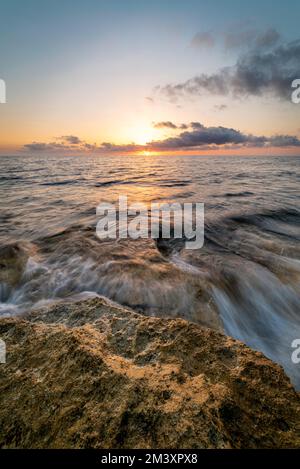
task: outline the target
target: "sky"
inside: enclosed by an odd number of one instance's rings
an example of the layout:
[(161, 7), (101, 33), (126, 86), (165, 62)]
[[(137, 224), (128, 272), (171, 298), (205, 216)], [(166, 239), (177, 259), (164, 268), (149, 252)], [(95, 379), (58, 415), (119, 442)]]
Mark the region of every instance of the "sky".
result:
[(300, 4), (298, 0), (254, 0), (247, 2), (232, 0), (139, 1), (135, 0), (51, 0), (1, 0), (0, 77), (6, 83), (6, 104), (0, 104), (0, 154), (61, 153), (177, 153), (300, 154), (300, 105), (291, 101), (292, 81), (300, 77), (300, 35), (299, 30)]

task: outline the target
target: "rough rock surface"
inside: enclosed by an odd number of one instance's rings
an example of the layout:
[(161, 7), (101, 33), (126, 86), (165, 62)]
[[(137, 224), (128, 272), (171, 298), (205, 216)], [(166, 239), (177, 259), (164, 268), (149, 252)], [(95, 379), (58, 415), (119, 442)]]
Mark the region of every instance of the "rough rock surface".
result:
[(28, 258), (28, 253), (25, 247), (18, 243), (14, 243), (12, 244), (0, 247), (0, 282), (6, 283), (10, 286), (15, 286), (20, 280), (24, 271)]
[(241, 343), (216, 332), (179, 319), (165, 319), (145, 317), (99, 298), (77, 303), (59, 303), (21, 318), (0, 320), (0, 336), (7, 343), (7, 363), (0, 365), (0, 445), (5, 448), (58, 448), (62, 447), (75, 448), (87, 447), (104, 448), (276, 448), (300, 447), (300, 399), (280, 367)]

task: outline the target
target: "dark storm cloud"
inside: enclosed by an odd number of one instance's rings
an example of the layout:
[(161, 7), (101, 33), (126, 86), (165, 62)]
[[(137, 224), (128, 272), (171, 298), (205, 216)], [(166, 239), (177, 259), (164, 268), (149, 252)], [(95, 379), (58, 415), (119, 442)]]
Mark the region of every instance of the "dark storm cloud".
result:
[[(243, 53), (239, 58), (234, 66), (222, 68), (217, 72), (213, 74), (201, 74), (179, 84), (170, 84), (159, 88), (158, 92), (172, 101), (176, 100), (180, 97), (202, 95), (206, 93), (216, 95), (231, 95), (238, 98), (250, 96), (259, 96), (268, 93), (278, 98), (286, 98), (290, 99), (291, 89), (291, 84), (294, 79), (300, 76), (300, 39), (293, 42), (275, 47), (270, 50), (260, 50), (256, 48)], [(270, 32), (259, 39), (266, 44), (272, 40), (272, 33)], [(275, 33), (273, 33), (273, 41), (275, 38)]]

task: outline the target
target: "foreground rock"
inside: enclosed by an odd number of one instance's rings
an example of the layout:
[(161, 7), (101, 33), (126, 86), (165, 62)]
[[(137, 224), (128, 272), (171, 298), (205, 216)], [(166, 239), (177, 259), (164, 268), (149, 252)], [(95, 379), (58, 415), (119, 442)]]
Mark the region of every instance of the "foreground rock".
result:
[(260, 353), (252, 351), (243, 344), (214, 331), (178, 319), (172, 320), (145, 317), (111, 304), (100, 298), (74, 304), (61, 303), (19, 319), (4, 319), (0, 321), (0, 336), (7, 344), (7, 364), (0, 364), (0, 447), (34, 447), (157, 448), (276, 448), (300, 446), (300, 400), (281, 368), (268, 360)]

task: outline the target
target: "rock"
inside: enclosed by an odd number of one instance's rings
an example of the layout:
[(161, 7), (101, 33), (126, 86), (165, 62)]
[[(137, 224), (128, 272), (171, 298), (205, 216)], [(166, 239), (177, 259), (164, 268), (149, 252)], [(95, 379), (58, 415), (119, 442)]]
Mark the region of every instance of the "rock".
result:
[(166, 319), (145, 317), (99, 298), (76, 303), (60, 303), (15, 319), (1, 319), (0, 324), (0, 336), (7, 344), (7, 363), (0, 366), (0, 444), (2, 448), (245, 448), (283, 448), (300, 446), (300, 398), (280, 367), (243, 344), (220, 333), (180, 319)]

